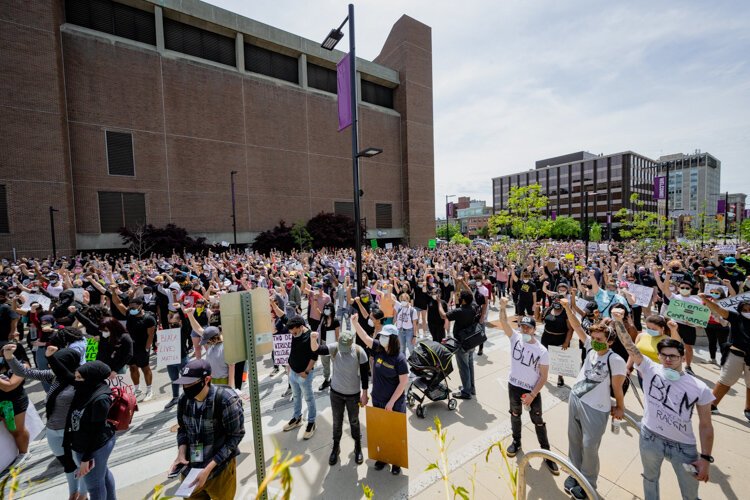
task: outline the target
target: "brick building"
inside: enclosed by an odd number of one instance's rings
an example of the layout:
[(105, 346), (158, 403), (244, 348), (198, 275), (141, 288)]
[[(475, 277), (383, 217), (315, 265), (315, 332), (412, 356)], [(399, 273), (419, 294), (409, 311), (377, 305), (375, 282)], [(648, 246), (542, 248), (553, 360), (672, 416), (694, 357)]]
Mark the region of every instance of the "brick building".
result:
[[(159, 226), (172, 222), (210, 241), (232, 240), (230, 172), (235, 171), (238, 242), (247, 242), (282, 219), (290, 223), (307, 220), (322, 211), (352, 213), (351, 131), (338, 132), (335, 65), (344, 53), (322, 49), (319, 41), (308, 40), (196, 0), (5, 0), (0, 11), (0, 129), (0, 255), (50, 254), (51, 247), (49, 207), (54, 207), (58, 253), (119, 247), (118, 227), (146, 222)], [(362, 215), (370, 237), (422, 245), (435, 235), (431, 28), (404, 15), (394, 24), (379, 56), (373, 61), (358, 60), (360, 144), (384, 149), (378, 157), (361, 160)], [(335, 19), (320, 22), (321, 41), (332, 23)]]

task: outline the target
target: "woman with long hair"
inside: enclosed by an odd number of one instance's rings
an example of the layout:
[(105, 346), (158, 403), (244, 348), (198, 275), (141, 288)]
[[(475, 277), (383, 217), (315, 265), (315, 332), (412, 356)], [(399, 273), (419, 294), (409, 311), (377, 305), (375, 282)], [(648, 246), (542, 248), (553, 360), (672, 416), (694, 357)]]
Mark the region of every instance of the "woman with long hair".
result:
[(97, 359), (103, 362), (109, 366), (111, 370), (111, 376), (118, 374), (124, 374), (129, 364), (133, 354), (133, 341), (126, 329), (120, 322), (113, 317), (107, 317), (99, 324), (100, 335)]

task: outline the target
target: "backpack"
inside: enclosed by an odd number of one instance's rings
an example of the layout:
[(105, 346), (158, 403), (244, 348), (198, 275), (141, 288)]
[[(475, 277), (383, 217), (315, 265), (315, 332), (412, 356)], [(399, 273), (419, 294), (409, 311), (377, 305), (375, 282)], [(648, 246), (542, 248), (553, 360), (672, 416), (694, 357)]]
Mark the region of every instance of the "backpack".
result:
[(139, 410), (135, 396), (132, 392), (120, 387), (111, 388), (111, 405), (108, 413), (107, 420), (114, 427), (115, 431), (123, 431), (128, 429), (132, 420), (134, 412)]
[[(610, 364), (610, 356), (615, 353), (610, 352), (610, 353), (607, 357), (607, 364), (610, 383), (610, 396), (615, 399), (615, 395), (612, 386), (612, 376)], [(627, 392), (630, 385), (630, 380), (626, 372), (622, 388), (623, 392), (623, 397)]]

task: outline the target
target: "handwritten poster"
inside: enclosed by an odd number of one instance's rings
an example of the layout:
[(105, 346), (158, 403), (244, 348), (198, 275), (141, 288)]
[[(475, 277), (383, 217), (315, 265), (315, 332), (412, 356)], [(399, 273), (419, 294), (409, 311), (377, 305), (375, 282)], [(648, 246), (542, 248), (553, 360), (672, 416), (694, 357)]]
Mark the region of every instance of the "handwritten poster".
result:
[(628, 285), (628, 291), (633, 294), (636, 300), (636, 304), (643, 307), (648, 307), (651, 303), (654, 291), (653, 287), (648, 287), (632, 283)]
[(169, 365), (179, 364), (181, 360), (181, 349), (180, 347), (181, 333), (180, 327), (158, 331), (158, 344), (157, 369), (162, 369)]
[(273, 351), (274, 363), (277, 365), (286, 365), (291, 351), (292, 338), (292, 334), (277, 334), (273, 336)]
[(572, 342), (570, 347), (566, 350), (562, 350), (561, 346), (549, 346), (548, 350), (550, 365), (550, 373), (556, 374), (561, 376), (578, 377), (581, 366), (581, 351), (577, 348), (573, 348)]
[(92, 337), (86, 339), (86, 345), (85, 358), (86, 362), (94, 361), (97, 359), (99, 348), (99, 341)]
[(679, 322), (702, 327), (706, 327), (710, 316), (710, 309), (702, 304), (673, 299), (670, 302), (667, 312), (667, 316)]

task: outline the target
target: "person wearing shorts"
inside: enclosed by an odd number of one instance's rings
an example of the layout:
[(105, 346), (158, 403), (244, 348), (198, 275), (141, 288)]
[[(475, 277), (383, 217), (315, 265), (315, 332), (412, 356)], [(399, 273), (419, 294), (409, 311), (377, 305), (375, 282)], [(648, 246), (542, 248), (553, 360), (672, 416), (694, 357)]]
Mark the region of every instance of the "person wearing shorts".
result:
[[(3, 411), (0, 411), (0, 425), (11, 427), (5, 420), (7, 405), (11, 405), (15, 429), (7, 428), (14, 440), (19, 453), (9, 467), (20, 467), (29, 460), (30, 454), (28, 449), (30, 438), (29, 433), (25, 425), (25, 414), (30, 402), (24, 388), (25, 379), (13, 373), (4, 357), (0, 356), (0, 404)], [(30, 367), (28, 358), (22, 345), (16, 343), (16, 349), (13, 355), (24, 364), (26, 368)], [(2, 344), (7, 345), (8, 341)]]

